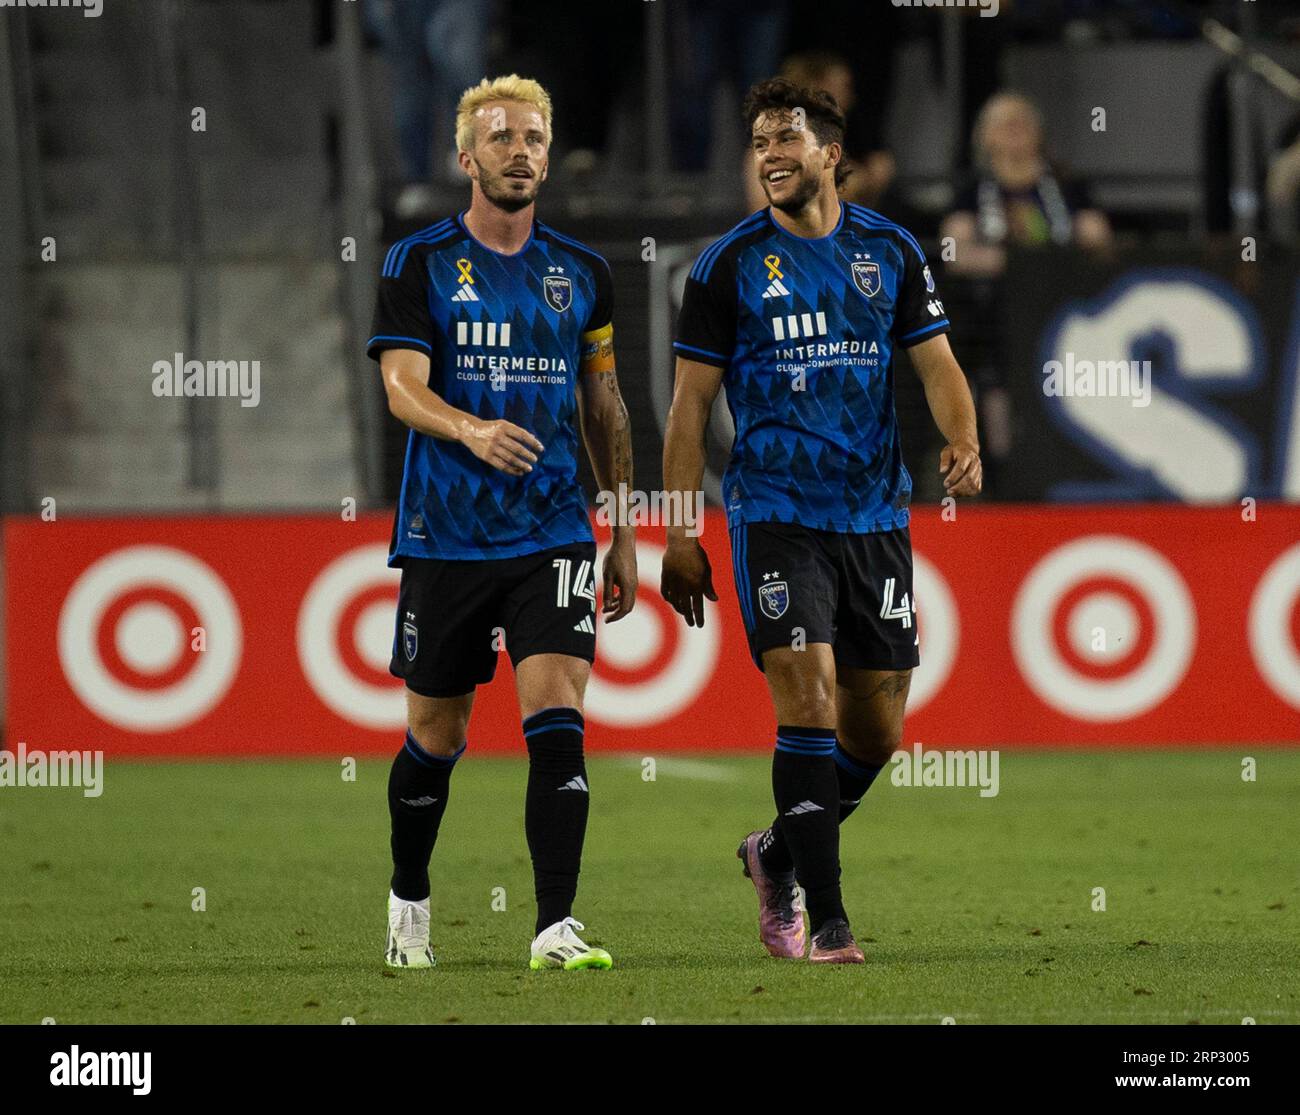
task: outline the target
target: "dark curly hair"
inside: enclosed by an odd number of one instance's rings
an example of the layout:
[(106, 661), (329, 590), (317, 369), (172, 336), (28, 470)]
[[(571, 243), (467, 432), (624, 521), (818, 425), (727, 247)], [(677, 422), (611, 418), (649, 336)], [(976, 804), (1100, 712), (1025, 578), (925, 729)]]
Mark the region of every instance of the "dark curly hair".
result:
[[(843, 147), (846, 125), (845, 117), (834, 97), (827, 92), (801, 86), (785, 78), (776, 77), (759, 82), (751, 87), (745, 97), (742, 109), (747, 130), (752, 134), (753, 125), (759, 115), (768, 112), (792, 112), (797, 108), (802, 108), (807, 126), (822, 146), (832, 142), (838, 143)], [(838, 189), (852, 170), (846, 159), (842, 156), (835, 168), (835, 184)]]

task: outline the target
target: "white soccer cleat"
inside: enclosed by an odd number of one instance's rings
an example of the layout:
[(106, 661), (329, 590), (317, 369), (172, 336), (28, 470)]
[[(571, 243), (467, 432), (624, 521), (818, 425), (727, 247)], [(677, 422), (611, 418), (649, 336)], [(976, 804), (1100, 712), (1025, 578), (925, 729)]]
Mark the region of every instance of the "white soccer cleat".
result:
[(604, 950), (586, 945), (577, 935), (576, 931), (585, 929), (584, 925), (573, 918), (569, 917), (544, 929), (532, 942), (530, 968), (536, 970), (547, 968), (560, 968), (565, 970), (592, 969), (608, 970), (613, 966), (612, 956)]
[(429, 945), (430, 925), (430, 900), (412, 901), (401, 899), (390, 891), (388, 899), (388, 926), (385, 962), (391, 968), (430, 968), (436, 965), (436, 959)]

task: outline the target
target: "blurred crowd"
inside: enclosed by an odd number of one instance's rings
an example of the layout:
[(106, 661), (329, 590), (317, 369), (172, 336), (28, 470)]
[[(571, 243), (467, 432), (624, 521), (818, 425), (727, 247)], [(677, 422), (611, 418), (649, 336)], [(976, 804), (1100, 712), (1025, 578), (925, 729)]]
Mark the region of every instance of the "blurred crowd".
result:
[[(718, 127), (717, 98), (721, 89), (735, 101), (738, 128), (740, 94), (754, 82), (777, 73), (832, 94), (847, 116), (845, 197), (880, 211), (924, 237), (950, 236), (966, 247), (953, 265), (979, 276), (998, 273), (1009, 245), (1054, 244), (1101, 248), (1112, 238), (1107, 216), (1094, 204), (1087, 184), (1054, 159), (1039, 108), (1026, 96), (999, 88), (1000, 53), (1015, 43), (1196, 39), (1205, 15), (1235, 27), (1243, 6), (1236, 0), (999, 0), (997, 18), (983, 19), (975, 7), (944, 12), (879, 0), (864, 17), (864, 0), (822, 0), (810, 7), (789, 0), (694, 0), (664, 4), (669, 134), (668, 167), (631, 166), (632, 171), (692, 173), (709, 169)], [(420, 219), (437, 209), (437, 184), (461, 183), (451, 138), (454, 107), (461, 91), (489, 72), (517, 71), (538, 78), (551, 92), (560, 121), (551, 162), (571, 180), (596, 173), (621, 157), (610, 140), (617, 116), (640, 122), (646, 30), (644, 4), (578, 0), (542, 4), (503, 0), (362, 0), (367, 36), (391, 66), (395, 136), (401, 171), (390, 200), (399, 219)], [(900, 45), (911, 39), (928, 42), (934, 80), (940, 80), (941, 39), (954, 15), (961, 37), (962, 135), (968, 137), (955, 161), (953, 202), (946, 213), (917, 208), (898, 184), (896, 160), (885, 130)], [(1255, 184), (1275, 231), (1293, 237), (1300, 226), (1300, 111), (1275, 145), (1265, 145)], [(1206, 105), (1205, 150), (1205, 208), (1211, 232), (1232, 227), (1231, 115), (1226, 106), (1227, 63)], [(1300, 5), (1292, 15), (1271, 10), (1269, 33), (1300, 40)], [(753, 175), (744, 175), (751, 210), (765, 202)]]

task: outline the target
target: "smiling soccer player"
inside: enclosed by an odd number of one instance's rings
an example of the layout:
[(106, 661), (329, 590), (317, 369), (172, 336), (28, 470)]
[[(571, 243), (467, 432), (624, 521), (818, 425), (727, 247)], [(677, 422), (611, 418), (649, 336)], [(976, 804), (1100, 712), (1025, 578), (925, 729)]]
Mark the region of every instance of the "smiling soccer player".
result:
[[(525, 821), (538, 906), (530, 967), (609, 968), (611, 956), (577, 937), (583, 925), (572, 917), (588, 813), (582, 705), (595, 647), (595, 548), (585, 498), (576, 475), (580, 438), (585, 441), (597, 481), (604, 491), (632, 485), (630, 430), (613, 363), (611, 272), (602, 256), (534, 219), (534, 203), (547, 172), (552, 116), (550, 98), (537, 82), (512, 75), (471, 87), (460, 100), (456, 131), (460, 160), (473, 190), (469, 209), (392, 245), (384, 264), (368, 353), (380, 362), (391, 412), (411, 428), (388, 563), (402, 569), (391, 672), (406, 681), (409, 728), (392, 767), (388, 789), (393, 864), (385, 960), (393, 967), (431, 967), (429, 862), (447, 803), (451, 774), (463, 751), (476, 687), (493, 678), (502, 634), (514, 667), (529, 763)], [(603, 615), (611, 623), (631, 611), (637, 591), (633, 529), (616, 526), (603, 569)]]
[[(766, 676), (778, 723), (772, 772), (777, 818), (742, 841), (738, 854), (759, 895), (761, 939), (773, 956), (804, 956), (806, 935), (795, 882), (805, 889), (812, 938), (810, 962), (861, 963), (841, 899), (838, 826), (855, 808), (900, 741), (911, 670), (918, 662), (909, 524), (911, 481), (902, 459), (894, 408), (892, 353), (907, 347), (937, 424), (948, 442), (939, 459), (949, 495), (974, 495), (982, 486), (975, 414), (968, 386), (947, 342), (948, 321), (921, 248), (908, 232), (871, 210), (839, 201), (844, 118), (832, 97), (775, 78), (752, 88), (745, 103), (756, 173), (770, 202), (700, 254), (688, 278), (678, 325), (675, 389), (664, 450), (665, 487), (688, 493), (700, 488), (704, 466), (704, 431), (714, 399), (723, 384), (737, 432), (723, 486), (738, 594), (753, 659)], [(716, 599), (705, 549), (680, 528), (670, 528), (662, 575), (662, 595), (693, 625), (703, 624), (703, 598)]]

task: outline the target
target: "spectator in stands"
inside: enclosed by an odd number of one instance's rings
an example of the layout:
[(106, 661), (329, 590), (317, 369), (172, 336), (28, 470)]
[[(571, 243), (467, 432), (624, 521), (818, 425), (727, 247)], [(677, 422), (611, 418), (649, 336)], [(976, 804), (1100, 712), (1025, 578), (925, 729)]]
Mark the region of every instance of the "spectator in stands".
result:
[(1007, 245), (1074, 245), (1088, 249), (1106, 246), (1112, 237), (1107, 217), (1092, 205), (1084, 184), (1059, 175), (1046, 158), (1042, 120), (1034, 104), (1020, 93), (1000, 92), (988, 100), (978, 116), (972, 139), (977, 177), (958, 194), (954, 211), (942, 222), (941, 235), (956, 240), (955, 256), (948, 269), (972, 274), (995, 275), (1003, 270)]
[(790, 17), (790, 0), (711, 0), (707, 3), (676, 4), (669, 6), (673, 99), (671, 109), (673, 156), (677, 170), (695, 172), (708, 169), (712, 142), (712, 122), (715, 94), (721, 81), (728, 79), (734, 83), (736, 105), (750, 86), (772, 74), (782, 56)]
[[(846, 117), (845, 154), (851, 172), (839, 189), (840, 197), (878, 211), (912, 231), (925, 222), (924, 216), (916, 212), (899, 193), (896, 183), (896, 162), (893, 155), (877, 137), (884, 134), (877, 121), (866, 121), (864, 111), (856, 95), (854, 74), (845, 58), (831, 51), (810, 50), (790, 56), (782, 65), (779, 75), (803, 87), (827, 92), (834, 98)], [(767, 199), (753, 171), (752, 157), (747, 154), (744, 177), (749, 212), (766, 206)]]
[(394, 212), (402, 220), (430, 216), (437, 202), (431, 183), (434, 131), (447, 140), (447, 174), (463, 178), (455, 160), (452, 116), (446, 107), (455, 105), (464, 89), (477, 83), (484, 76), (491, 0), (366, 0), (366, 23), (380, 38), (392, 69), (395, 120), (403, 184), (394, 203)]

